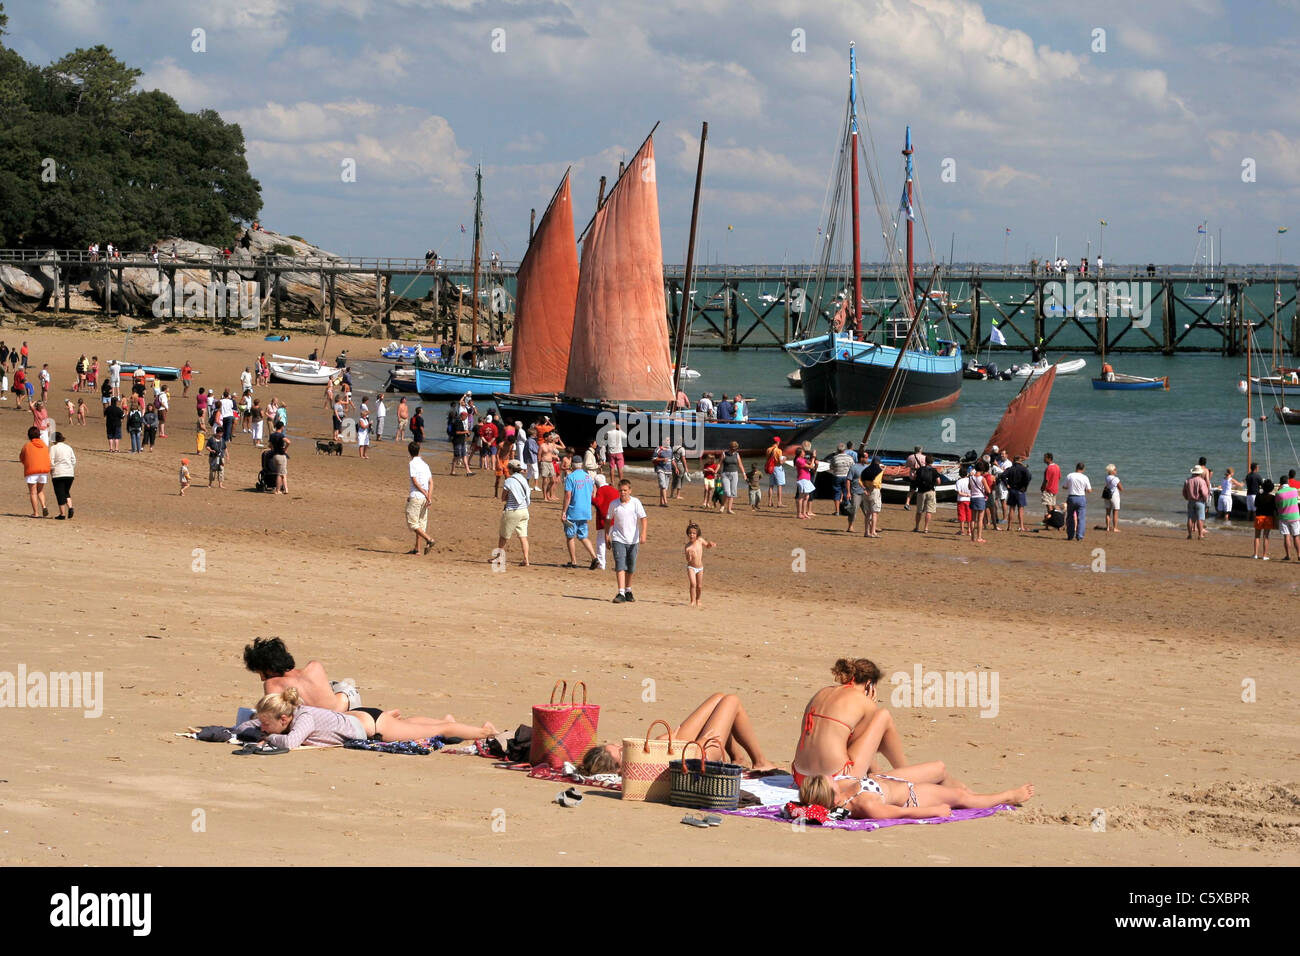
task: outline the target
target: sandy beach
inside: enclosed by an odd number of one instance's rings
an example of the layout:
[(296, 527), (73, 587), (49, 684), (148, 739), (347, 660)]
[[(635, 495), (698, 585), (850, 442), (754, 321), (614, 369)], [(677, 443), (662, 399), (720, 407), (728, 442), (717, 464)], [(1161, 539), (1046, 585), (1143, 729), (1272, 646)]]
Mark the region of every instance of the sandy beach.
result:
[[(698, 509), (699, 482), (665, 510), (647, 478), (634, 481), (650, 517), (632, 605), (613, 605), (613, 573), (567, 569), (558, 505), (534, 502), (530, 536), (535, 567), (492, 570), (498, 510), (489, 473), (448, 478), (448, 444), (431, 440), (424, 456), (433, 468), (432, 554), (413, 558), (403, 518), (407, 460), (404, 444), (373, 444), (370, 460), (317, 456), (309, 439), (330, 436), (320, 388), (272, 385), (255, 393), (288, 402), (293, 443), (288, 497), (252, 493), (259, 453), (237, 429), (224, 490), (206, 488), (206, 465), (194, 453), (193, 392), (200, 386), (230, 387), (266, 344), (252, 334), (136, 334), (131, 358), (200, 369), (189, 400), (175, 383), (168, 432), (153, 454), (108, 454), (96, 393), (86, 427), (63, 424), (76, 356), (119, 354), (122, 334), (5, 328), (7, 344), (30, 343), (33, 371), (52, 365), (51, 412), (76, 451), (75, 521), (30, 520), (18, 456), (31, 415), (0, 404), (9, 589), (0, 671), (103, 671), (105, 703), (98, 719), (70, 709), (0, 709), (9, 756), (0, 786), (0, 865), (242, 865), (269, 859), (308, 864), (819, 864), (896, 864), (1271, 865), (1300, 863), (1299, 695), (1293, 631), (1300, 563), (1283, 563), (1276, 533), (1270, 563), (1251, 560), (1247, 536), (1213, 531), (1205, 542), (1186, 542), (1182, 530), (1134, 526), (1103, 535), (1100, 495), (1091, 497), (1086, 541), (1066, 543), (1059, 535), (990, 533), (983, 547), (956, 537), (955, 510), (941, 509), (930, 536), (911, 534), (912, 515), (886, 505), (880, 540), (848, 535), (823, 501), (813, 522), (795, 521), (793, 508), (723, 516)], [(972, 707), (893, 707), (910, 758), (943, 760), (977, 790), (1035, 783), (1038, 796), (1020, 811), (938, 827), (904, 826), (872, 833), (822, 832), (733, 817), (706, 833), (679, 825), (679, 808), (628, 804), (597, 790), (575, 810), (550, 803), (559, 787), (464, 756), (403, 757), (338, 750), (299, 751), (274, 759), (231, 760), (231, 747), (176, 737), (190, 725), (225, 724), (260, 696), (260, 682), (242, 668), (241, 648), (257, 635), (281, 635), (300, 662), (319, 658), (334, 678), (354, 677), (367, 705), (515, 727), (560, 679), (586, 681), (607, 741), (641, 733), (657, 717), (676, 723), (711, 690), (739, 693), (772, 759), (790, 761), (803, 707), (838, 656), (869, 656), (886, 672), (995, 671), (1000, 682), (996, 717)], [(682, 531), (691, 518), (718, 547), (707, 554), (703, 610), (687, 607)], [(186, 497), (177, 496), (177, 467), (187, 453), (197, 482)], [(375, 340), (337, 339), (356, 359), (378, 355)], [(440, 415), (426, 415), (430, 436), (443, 434)], [(1096, 808), (1106, 815), (1104, 832), (1089, 826)], [(1129, 490), (1124, 504), (1139, 507), (1144, 491)]]

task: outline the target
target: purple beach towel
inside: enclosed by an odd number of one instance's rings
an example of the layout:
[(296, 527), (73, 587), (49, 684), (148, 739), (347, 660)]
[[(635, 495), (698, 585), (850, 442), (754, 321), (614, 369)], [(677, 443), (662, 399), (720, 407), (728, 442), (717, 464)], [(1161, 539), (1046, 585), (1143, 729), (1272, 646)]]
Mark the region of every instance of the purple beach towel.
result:
[[(807, 823), (808, 828), (841, 829), (864, 831), (902, 824), (938, 824), (977, 819), (991, 816), (1002, 810), (1014, 810), (1011, 805), (1003, 804), (992, 808), (982, 809), (958, 809), (953, 811), (951, 816), (919, 819), (902, 818), (885, 820), (847, 819), (839, 821), (829, 821), (825, 824)], [(772, 820), (776, 822), (791, 823), (795, 822), (784, 815), (782, 806), (760, 806), (722, 812), (732, 815)]]

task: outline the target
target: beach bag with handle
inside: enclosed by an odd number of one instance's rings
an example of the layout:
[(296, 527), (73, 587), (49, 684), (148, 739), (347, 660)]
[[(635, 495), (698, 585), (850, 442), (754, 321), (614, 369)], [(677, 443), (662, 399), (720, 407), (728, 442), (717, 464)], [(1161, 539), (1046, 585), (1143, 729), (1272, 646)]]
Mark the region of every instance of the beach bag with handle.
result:
[[(672, 761), (670, 765), (671, 791), (669, 803), (674, 806), (703, 810), (734, 810), (738, 807), (740, 787), (744, 767), (723, 761), (710, 761), (706, 759), (705, 749), (707, 745), (695, 740), (684, 744), (682, 759)], [(700, 760), (687, 759), (686, 754), (692, 744), (700, 749)]]
[[(544, 764), (554, 769), (561, 769), (566, 761), (578, 763), (587, 749), (592, 746), (596, 736), (600, 706), (587, 704), (587, 689), (584, 681), (575, 682), (568, 704), (564, 699), (568, 686), (566, 681), (558, 680), (553, 688), (549, 704), (532, 707), (532, 736), (529, 761), (534, 765)], [(582, 687), (583, 699), (581, 704), (576, 702), (577, 687)]]
[[(662, 803), (668, 803), (671, 789), (669, 770), (670, 760), (681, 754), (683, 742), (673, 740), (671, 727), (666, 721), (656, 720), (650, 726), (644, 738), (638, 737), (623, 739), (622, 763), (622, 800)], [(670, 738), (666, 741), (651, 739), (654, 728), (662, 723)]]

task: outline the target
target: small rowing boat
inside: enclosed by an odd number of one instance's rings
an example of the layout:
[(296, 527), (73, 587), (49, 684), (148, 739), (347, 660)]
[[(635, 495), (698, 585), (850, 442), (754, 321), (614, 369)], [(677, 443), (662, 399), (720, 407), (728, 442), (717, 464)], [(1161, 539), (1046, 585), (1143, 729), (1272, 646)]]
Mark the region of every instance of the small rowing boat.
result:
[(1086, 359), (1077, 359), (1053, 364), (1041, 360), (1036, 364), (1028, 364), (1013, 367), (1013, 376), (1020, 378), (1036, 378), (1046, 373), (1049, 368), (1055, 367), (1057, 376), (1075, 374), (1082, 370), (1086, 365)]
[(1146, 377), (1115, 372), (1105, 376), (1092, 378), (1093, 389), (1100, 390), (1154, 390), (1158, 389), (1169, 390), (1168, 377)]

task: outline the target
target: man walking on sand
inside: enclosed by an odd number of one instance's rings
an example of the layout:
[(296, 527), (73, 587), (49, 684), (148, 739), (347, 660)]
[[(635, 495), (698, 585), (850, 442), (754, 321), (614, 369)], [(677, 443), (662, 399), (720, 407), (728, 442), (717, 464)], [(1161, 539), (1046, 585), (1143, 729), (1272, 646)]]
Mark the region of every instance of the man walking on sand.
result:
[(521, 566), (529, 566), (528, 522), (531, 493), (525, 474), (525, 467), (521, 461), (511, 460), (508, 464), (509, 475), (503, 483), (501, 495), (503, 506), (499, 527), (498, 549), (503, 560), (510, 538), (518, 534), (523, 556)]
[(624, 479), (619, 482), (619, 499), (610, 506), (606, 531), (607, 542), (613, 549), (618, 593), (612, 603), (635, 602), (631, 587), (632, 577), (635, 571), (638, 547), (646, 540), (647, 516), (641, 502), (631, 494), (631, 481)]
[(406, 517), (408, 528), (415, 534), (415, 545), (408, 554), (420, 554), (423, 541), (423, 553), (427, 555), (433, 545), (433, 541), (427, 534), (428, 511), (431, 498), (431, 470), (427, 463), (420, 457), (421, 447), (419, 443), (414, 441), (408, 444), (410, 459), (408, 471), (410, 484), (406, 506)]
[(1210, 488), (1206, 475), (1206, 469), (1199, 464), (1192, 467), (1190, 475), (1183, 485), (1182, 493), (1187, 505), (1187, 539), (1205, 539), (1205, 530), (1206, 507), (1210, 494)]
[(564, 480), (563, 525), (570, 561), (564, 567), (577, 568), (576, 541), (580, 540), (591, 558), (590, 569), (595, 570), (599, 564), (595, 550), (590, 540), (588, 531), (594, 494), (594, 482), (583, 466), (581, 459), (575, 456), (572, 460), (574, 467)]

